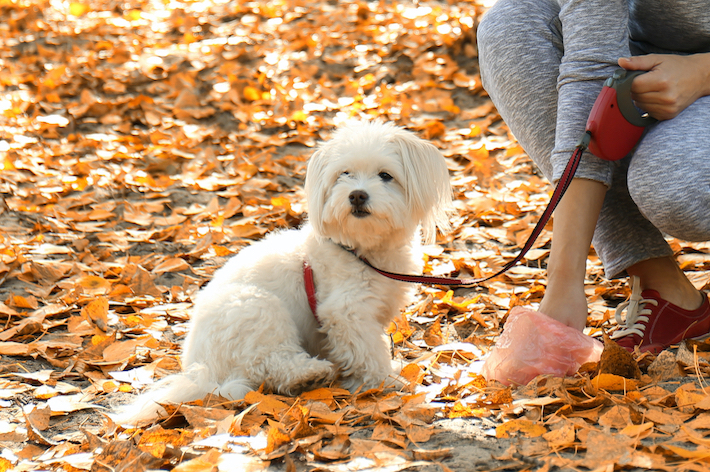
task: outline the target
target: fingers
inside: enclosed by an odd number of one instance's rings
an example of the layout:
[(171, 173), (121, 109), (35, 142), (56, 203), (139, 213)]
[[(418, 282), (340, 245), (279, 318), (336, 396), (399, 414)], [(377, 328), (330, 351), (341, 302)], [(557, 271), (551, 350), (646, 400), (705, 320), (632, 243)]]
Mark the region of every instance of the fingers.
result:
[(660, 71), (663, 60), (662, 56), (653, 54), (642, 56), (637, 56), (626, 58), (620, 58), (618, 61), (619, 65), (625, 69), (635, 71), (647, 71), (648, 73), (636, 77), (633, 81), (631, 89), (634, 94), (641, 94), (654, 92), (658, 92), (666, 88), (664, 83), (665, 79), (664, 74)]
[(655, 54), (647, 54), (649, 55), (626, 57), (618, 58), (618, 65), (627, 70), (634, 70), (649, 71), (659, 64), (660, 60)]
[(628, 70), (635, 70), (648, 71), (633, 80), (631, 88), (632, 97), (638, 107), (646, 111), (659, 120), (667, 120), (676, 116), (697, 98), (696, 90), (697, 86), (692, 79), (692, 69), (687, 68), (693, 66), (690, 58), (682, 56), (650, 54), (643, 56), (636, 56), (628, 58), (620, 58), (618, 64)]

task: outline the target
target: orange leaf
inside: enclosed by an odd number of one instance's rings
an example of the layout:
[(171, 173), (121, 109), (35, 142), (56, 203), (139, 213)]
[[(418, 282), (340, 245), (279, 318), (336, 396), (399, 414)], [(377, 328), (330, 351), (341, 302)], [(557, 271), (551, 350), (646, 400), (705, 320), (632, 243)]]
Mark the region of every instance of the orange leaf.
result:
[(218, 245), (213, 244), (211, 247), (217, 257), (222, 257), (228, 256), (234, 253), (226, 247)]
[(291, 203), (289, 199), (285, 197), (281, 196), (279, 197), (272, 197), (271, 200), (271, 205), (275, 207), (280, 207), (286, 209), (287, 211), (291, 211)]
[(272, 424), (267, 431), (267, 443), (266, 447), (264, 451), (266, 454), (270, 454), (283, 445), (291, 442), (290, 436), (284, 432), (278, 427)]
[(86, 319), (103, 331), (106, 331), (107, 327), (108, 319), (107, 317), (109, 304), (107, 299), (103, 298), (97, 298), (88, 303), (87, 305), (82, 308), (81, 313)]
[(276, 414), (289, 408), (287, 404), (278, 400), (272, 396), (263, 394), (255, 391), (251, 391), (246, 394), (244, 399), (247, 403), (252, 404), (258, 403), (257, 407), (261, 412), (272, 415)]
[(374, 429), (372, 435), (372, 439), (382, 441), (399, 447), (405, 450), (406, 446), (406, 439), (405, 434), (390, 425), (379, 423)]
[(573, 423), (566, 420), (564, 423), (555, 429), (543, 434), (543, 438), (546, 439), (551, 447), (567, 447), (573, 444), (575, 440), (575, 431)]
[(84, 289), (84, 293), (92, 295), (102, 295), (107, 293), (111, 288), (111, 282), (107, 280), (102, 277), (96, 276), (84, 276), (77, 281), (77, 284)]
[(525, 153), (523, 149), (520, 145), (516, 144), (512, 145), (506, 149), (506, 156), (511, 157), (509, 156), (514, 156)]
[(326, 404), (331, 408), (335, 407), (336, 404), (334, 398), (333, 393), (331, 389), (325, 388), (321, 388), (311, 391), (302, 393), (299, 397), (303, 400), (310, 401), (318, 401)]
[(423, 443), (429, 441), (433, 433), (432, 427), (418, 426), (420, 425), (412, 424), (405, 426), (405, 433), (407, 437), (411, 442), (416, 443)]
[(470, 299), (459, 302), (455, 301), (453, 297), (454, 293), (454, 290), (449, 290), (441, 300), (441, 304), (447, 305), (461, 312), (467, 311), (469, 306), (478, 302), (481, 296), (480, 294), (477, 295)]
[(543, 426), (526, 419), (522, 418), (509, 421), (501, 425), (496, 428), (496, 438), (509, 438), (518, 434), (528, 438), (538, 437), (541, 436), (547, 432), (546, 428)]
[(0, 164), (0, 170), (15, 170), (15, 167), (12, 161), (9, 156), (5, 156), (2, 162), (2, 164)]
[(617, 391), (624, 391), (637, 390), (639, 385), (639, 381), (632, 379), (628, 379), (614, 374), (602, 373), (595, 377), (591, 382), (594, 387), (599, 389)]
[(218, 465), (222, 454), (216, 449), (210, 449), (208, 452), (198, 457), (183, 463), (172, 469), (173, 472), (210, 472), (218, 469)]
[(638, 425), (632, 424), (627, 426), (619, 432), (630, 437), (637, 437), (642, 438), (647, 436), (651, 433), (653, 429), (654, 423), (650, 422), (646, 422)]
[(491, 415), (491, 410), (485, 408), (481, 408), (465, 405), (460, 402), (456, 402), (449, 412), (447, 416), (452, 419), (455, 418), (468, 418), (485, 417)]
[(123, 277), (122, 281), (128, 280), (129, 287), (135, 295), (146, 295), (158, 297), (162, 295), (161, 290), (156, 286), (150, 273), (141, 266), (134, 264), (128, 264), (123, 270)]
[(20, 308), (38, 309), (38, 303), (37, 299), (33, 296), (24, 297), (17, 295), (13, 295), (7, 300), (7, 305)]
[(12, 471), (14, 466), (13, 465), (9, 460), (4, 458), (0, 458), (0, 472)]
[(111, 211), (101, 209), (91, 210), (88, 215), (91, 221), (94, 221), (108, 219), (113, 219), (116, 215)]
[(176, 272), (190, 269), (190, 265), (183, 259), (178, 257), (174, 257), (165, 260), (156, 266), (152, 271), (153, 274), (160, 274), (168, 272)]
[(700, 447), (694, 450), (685, 449), (685, 448), (677, 446), (670, 444), (663, 444), (662, 447), (685, 459), (699, 460), (708, 461), (710, 458), (710, 449), (704, 447)]
[(417, 364), (412, 363), (404, 366), (400, 372), (400, 376), (404, 378), (408, 381), (414, 383), (421, 383), (424, 377), (424, 374), (422, 370)]
[(696, 405), (706, 398), (706, 395), (700, 392), (689, 389), (693, 385), (685, 385), (675, 391), (676, 402), (676, 407), (683, 412), (688, 413), (693, 413), (697, 407)]

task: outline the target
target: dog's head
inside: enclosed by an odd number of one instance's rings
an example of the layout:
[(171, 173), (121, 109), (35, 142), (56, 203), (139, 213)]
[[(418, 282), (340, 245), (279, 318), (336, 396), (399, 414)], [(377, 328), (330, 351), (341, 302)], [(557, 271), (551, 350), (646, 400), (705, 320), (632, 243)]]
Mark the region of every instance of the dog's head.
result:
[(431, 144), (418, 138), (412, 133), (388, 123), (370, 122), (351, 122), (336, 131), (332, 139), (321, 145), (309, 160), (305, 185), (309, 209), (309, 220), (317, 233), (347, 246), (364, 249), (382, 246), (383, 242), (394, 243), (411, 239), (415, 231), (420, 226), (427, 242), (434, 240), (437, 226), (441, 231), (449, 228), (448, 211), (451, 205), (451, 190), (447, 166), (441, 153)]

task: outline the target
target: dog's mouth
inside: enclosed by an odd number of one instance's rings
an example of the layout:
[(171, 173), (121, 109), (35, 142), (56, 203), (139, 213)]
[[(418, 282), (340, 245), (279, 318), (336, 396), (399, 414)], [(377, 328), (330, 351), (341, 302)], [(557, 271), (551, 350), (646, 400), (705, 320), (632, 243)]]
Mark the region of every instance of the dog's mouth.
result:
[(359, 208), (353, 207), (351, 213), (352, 215), (358, 218), (363, 218), (368, 216), (372, 213), (370, 211), (364, 208)]

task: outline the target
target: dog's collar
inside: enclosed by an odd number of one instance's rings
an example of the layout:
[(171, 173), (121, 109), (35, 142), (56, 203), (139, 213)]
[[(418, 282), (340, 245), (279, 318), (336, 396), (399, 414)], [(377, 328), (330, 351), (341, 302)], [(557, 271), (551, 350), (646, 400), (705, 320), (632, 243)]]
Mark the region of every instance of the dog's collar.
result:
[(332, 243), (344, 250), (354, 255), (354, 256), (359, 258), (359, 257), (355, 249), (351, 247), (338, 243), (334, 242), (336, 241), (330, 240)]

